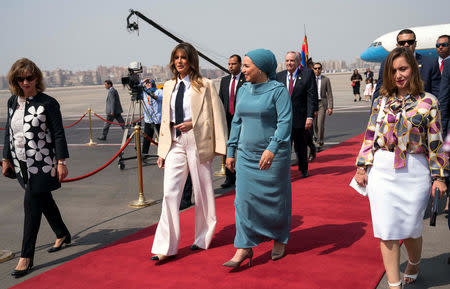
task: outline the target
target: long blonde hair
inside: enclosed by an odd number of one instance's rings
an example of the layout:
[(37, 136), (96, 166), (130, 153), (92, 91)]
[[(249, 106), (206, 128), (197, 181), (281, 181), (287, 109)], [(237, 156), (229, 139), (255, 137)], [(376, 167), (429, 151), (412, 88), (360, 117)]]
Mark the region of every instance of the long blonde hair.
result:
[(200, 75), (199, 62), (198, 52), (191, 44), (183, 42), (177, 45), (172, 51), (169, 65), (173, 75), (173, 79), (177, 79), (179, 75), (174, 63), (175, 57), (176, 52), (179, 50), (183, 51), (187, 57), (188, 63), (190, 68), (189, 75), (192, 86), (193, 86), (198, 92), (203, 85), (202, 76)]

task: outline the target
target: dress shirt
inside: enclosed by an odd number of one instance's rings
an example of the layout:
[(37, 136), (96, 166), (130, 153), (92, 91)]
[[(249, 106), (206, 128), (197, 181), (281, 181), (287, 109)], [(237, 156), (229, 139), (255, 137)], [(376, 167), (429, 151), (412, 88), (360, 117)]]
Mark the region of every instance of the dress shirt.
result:
[(241, 73), (240, 73), (236, 75), (231, 75), (231, 77), (229, 87), (229, 95), (231, 95), (231, 86), (233, 79), (234, 76), (235, 78), (235, 85), (234, 89), (235, 95), (235, 97), (237, 93), (236, 89), (241, 75)]
[(322, 75), (320, 75), (316, 77), (317, 86), (318, 94), (318, 100), (321, 100), (321, 83)]
[(177, 77), (177, 83), (173, 92), (171, 96), (171, 100), (170, 104), (171, 110), (170, 114), (171, 116), (170, 121), (174, 123), (175, 123), (175, 105), (177, 93), (180, 85), (181, 81), (185, 83), (185, 89), (183, 101), (184, 121), (184, 122), (193, 120), (192, 119), (190, 103), (191, 89), (191, 84), (190, 80), (189, 75), (188, 75), (181, 80)]
[[(295, 84), (299, 70), (299, 67), (296, 67), (298, 68), (294, 71), (293, 76), (293, 86), (294, 88)], [(289, 88), (289, 81), (290, 73), (291, 72), (287, 71), (286, 82), (286, 87)]]
[[(439, 56), (438, 59), (439, 69), (441, 66), (443, 61), (449, 59), (450, 57), (450, 56), (448, 56), (444, 59)], [(442, 71), (441, 72), (442, 74)]]

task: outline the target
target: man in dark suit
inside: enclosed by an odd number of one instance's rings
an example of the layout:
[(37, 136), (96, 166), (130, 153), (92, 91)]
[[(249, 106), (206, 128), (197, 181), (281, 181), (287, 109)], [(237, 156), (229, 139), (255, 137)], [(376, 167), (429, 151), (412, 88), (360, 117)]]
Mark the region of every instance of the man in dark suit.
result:
[[(427, 57), (415, 52), (416, 44), (416, 35), (412, 30), (408, 29), (403, 29), (398, 33), (397, 38), (397, 47), (401, 47), (401, 46), (410, 48), (415, 54), (416, 60), (418, 64), (421, 77), (424, 83), (424, 90), (436, 96), (440, 95), (439, 94), (439, 89), (440, 81), (441, 77), (437, 59), (432, 57)], [(379, 75), (377, 84), (372, 99), (372, 103), (379, 95), (379, 90), (383, 83), (383, 73), (385, 61), (383, 61), (380, 67)]]
[(438, 59), (438, 64), (441, 73), (443, 72), (444, 60), (448, 58), (450, 58), (450, 46), (449, 48), (450, 36), (448, 35), (443, 35), (439, 36), (436, 42), (436, 50), (439, 56)]
[(305, 67), (299, 68), (300, 60), (296, 52), (292, 51), (287, 53), (285, 58), (286, 70), (277, 73), (276, 80), (286, 85), (291, 96), (292, 107), (293, 111), (292, 128), (291, 140), (294, 142), (294, 149), (297, 155), (299, 170), (304, 178), (308, 176), (308, 171), (307, 148), (305, 136), (306, 136), (306, 130), (309, 130), (313, 124), (314, 112), (318, 104), (317, 85), (316, 86), (315, 75), (311, 69)]
[[(228, 69), (231, 74), (226, 76), (221, 79), (219, 92), (219, 96), (223, 103), (226, 114), (228, 133), (230, 132), (231, 127), (231, 123), (234, 115), (236, 100), (237, 93), (239, 89), (245, 81), (244, 77), (241, 73), (241, 57), (235, 54), (230, 57), (228, 63)], [(226, 169), (226, 178), (225, 182), (221, 186), (224, 188), (226, 188), (234, 185), (235, 181), (235, 173), (232, 173), (230, 170)]]
[[(103, 129), (103, 133), (101, 137), (98, 137), (99, 140), (106, 140), (107, 135), (111, 124), (108, 122), (112, 122), (115, 118), (119, 123), (126, 123), (121, 115), (122, 111), (123, 113), (122, 107), (120, 101), (119, 95), (116, 89), (114, 88), (111, 80), (106, 80), (104, 83), (105, 88), (108, 90), (108, 93), (106, 101), (106, 114), (108, 123), (106, 121)], [(124, 125), (121, 125), (122, 129), (125, 129)]]
[(366, 72), (364, 72), (365, 78), (366, 80), (371, 78), (372, 79), (373, 79), (373, 75), (374, 75), (370, 68), (368, 68), (370, 67), (366, 68)]
[[(444, 140), (450, 128), (449, 116), (450, 106), (449, 108), (450, 102), (450, 58), (444, 60), (444, 63), (442, 73), (442, 77), (440, 85), (440, 90), (438, 99), (440, 106), (441, 118)], [(448, 219), (449, 205), (449, 199), (447, 198), (446, 206), (445, 209), (447, 213), (447, 217)], [(450, 178), (446, 178), (447, 187), (450, 182)], [(450, 228), (450, 219), (449, 221), (449, 230)], [(450, 196), (449, 192), (447, 191), (448, 195)]]

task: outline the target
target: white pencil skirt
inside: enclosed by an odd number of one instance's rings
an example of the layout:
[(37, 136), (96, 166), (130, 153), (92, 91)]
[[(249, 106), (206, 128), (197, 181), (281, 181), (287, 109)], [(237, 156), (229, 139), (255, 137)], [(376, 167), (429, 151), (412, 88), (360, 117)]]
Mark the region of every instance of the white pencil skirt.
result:
[(375, 152), (373, 165), (369, 172), (367, 190), (370, 203), (374, 234), (375, 237), (384, 240), (398, 240), (412, 238), (419, 238), (422, 234), (422, 226), (423, 218), (430, 194), (431, 186), (431, 177), (427, 159), (424, 154), (407, 154), (406, 167), (399, 169), (394, 169), (394, 153), (383, 150), (378, 150)]

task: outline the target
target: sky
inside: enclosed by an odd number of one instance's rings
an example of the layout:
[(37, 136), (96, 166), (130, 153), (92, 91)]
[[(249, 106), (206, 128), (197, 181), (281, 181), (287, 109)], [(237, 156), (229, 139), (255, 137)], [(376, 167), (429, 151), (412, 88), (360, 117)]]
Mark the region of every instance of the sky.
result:
[[(283, 0), (192, 0), (186, 1), (124, 0), (120, 1), (112, 0), (0, 0), (0, 75), (6, 75), (14, 61), (22, 57), (31, 58), (42, 70), (67, 69), (74, 71), (94, 69), (99, 65), (112, 66), (126, 66), (133, 61), (140, 61), (144, 66), (165, 65), (169, 62), (170, 52), (177, 43), (139, 18), (139, 33), (129, 33), (126, 28), (126, 19), (130, 8), (138, 11), (170, 31), (185, 41), (192, 43), (200, 51), (226, 67), (228, 57), (235, 53), (243, 55), (248, 51), (258, 48), (270, 49), (281, 62), (287, 51), (300, 49), (306, 31), (308, 38), (310, 56), (315, 60), (344, 60), (348, 63), (353, 61), (367, 48), (371, 41), (384, 34), (402, 28), (426, 25), (449, 23), (450, 0), (435, 0), (427, 1), (409, 0), (389, 1), (385, 0), (363, 1), (313, 0), (309, 1), (295, 0), (291, 1)], [(212, 67), (202, 61), (201, 66)]]

